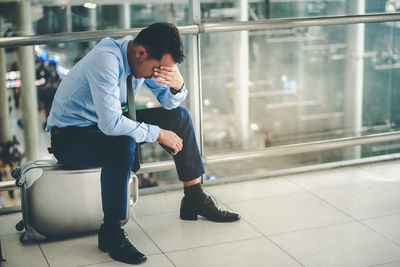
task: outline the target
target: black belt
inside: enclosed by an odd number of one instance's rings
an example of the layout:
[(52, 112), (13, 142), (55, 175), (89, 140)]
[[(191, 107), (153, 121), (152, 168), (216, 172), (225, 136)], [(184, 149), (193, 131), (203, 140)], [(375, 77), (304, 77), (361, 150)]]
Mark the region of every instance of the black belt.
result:
[(66, 134), (70, 134), (77, 131), (84, 129), (98, 129), (98, 128), (97, 124), (96, 124), (85, 127), (71, 126), (61, 128), (57, 127), (52, 127), (51, 130), (51, 135), (55, 136), (57, 135)]

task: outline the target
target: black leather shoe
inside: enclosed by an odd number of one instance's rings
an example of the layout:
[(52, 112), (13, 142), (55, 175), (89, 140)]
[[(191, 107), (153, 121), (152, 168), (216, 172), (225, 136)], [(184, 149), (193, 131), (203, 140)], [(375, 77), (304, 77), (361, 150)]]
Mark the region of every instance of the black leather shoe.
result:
[(133, 264), (138, 264), (146, 261), (147, 257), (136, 249), (130, 241), (128, 236), (124, 229), (120, 227), (106, 227), (102, 224), (99, 231), (98, 240), (98, 248), (104, 252), (109, 252), (111, 257), (115, 260), (126, 263)]
[(201, 199), (196, 201), (190, 200), (186, 197), (182, 198), (180, 210), (180, 218), (183, 220), (197, 220), (199, 214), (200, 215), (206, 218), (211, 221), (218, 222), (231, 222), (236, 221), (240, 219), (240, 214), (232, 212), (219, 208), (215, 200), (211, 196), (205, 195), (201, 197)]

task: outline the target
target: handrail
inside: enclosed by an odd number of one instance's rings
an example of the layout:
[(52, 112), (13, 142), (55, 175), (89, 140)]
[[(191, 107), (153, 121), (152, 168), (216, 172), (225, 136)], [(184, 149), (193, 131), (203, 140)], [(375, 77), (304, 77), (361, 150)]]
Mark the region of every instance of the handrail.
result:
[[(327, 140), (280, 146), (272, 147), (259, 150), (248, 151), (229, 153), (224, 153), (203, 157), (204, 164), (208, 164), (226, 162), (238, 160), (244, 160), (260, 158), (277, 157), (305, 153), (315, 152), (354, 146), (386, 142), (395, 141), (400, 141), (400, 131), (396, 131), (394, 132), (384, 133), (355, 137), (350, 137)], [(173, 169), (175, 165), (173, 161), (165, 161), (153, 163), (143, 164), (138, 173), (142, 173), (169, 170)]]
[(392, 21), (400, 21), (400, 13), (390, 13), (386, 14), (374, 14), (358, 15), (336, 16), (317, 17), (299, 18), (277, 19), (254, 21), (223, 23), (204, 24), (204, 32), (210, 33), (221, 32), (251, 30), (259, 30), (282, 29), (294, 28), (299, 27), (322, 26), (363, 23), (389, 22)]
[[(385, 22), (400, 21), (400, 12), (395, 13), (381, 14), (352, 15), (336, 16), (297, 18), (272, 19), (253, 21), (248, 21), (213, 23), (205, 23), (193, 25), (179, 26), (179, 30), (182, 35), (208, 33), (253, 30), (285, 29), (298, 27), (321, 26), (348, 24)], [(10, 47), (49, 44), (71, 42), (82, 42), (99, 40), (106, 37), (119, 38), (128, 35), (135, 35), (139, 33), (142, 28), (131, 28), (133, 29), (115, 30), (87, 31), (82, 32), (66, 33), (50, 34), (34, 36), (8, 37), (0, 38), (0, 48)]]
[(14, 189), (19, 188), (16, 185), (15, 180), (6, 180), (8, 181), (4, 181), (0, 182), (0, 192), (3, 191), (11, 190)]
[(336, 149), (354, 146), (387, 142), (400, 140), (400, 130), (395, 132), (384, 133), (355, 137), (350, 137), (327, 140), (280, 146), (272, 147), (254, 151), (248, 151), (233, 153), (226, 153), (218, 155), (207, 156), (205, 162), (207, 164), (224, 162), (238, 160), (243, 160), (260, 158), (271, 157), (284, 156), (305, 153)]

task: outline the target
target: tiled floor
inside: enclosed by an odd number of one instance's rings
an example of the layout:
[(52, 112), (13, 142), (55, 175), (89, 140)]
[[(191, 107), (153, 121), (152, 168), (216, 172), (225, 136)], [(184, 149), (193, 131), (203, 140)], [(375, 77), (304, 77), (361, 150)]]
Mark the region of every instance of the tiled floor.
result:
[[(179, 205), (183, 192), (173, 192), (143, 196), (135, 207), (136, 217), (129, 222), (126, 228), (135, 245), (148, 256), (148, 261), (141, 266), (279, 266), (376, 266), (389, 267), (400, 266), (400, 160), (388, 162), (321, 171), (245, 182), (206, 187), (206, 191), (214, 195), (222, 206), (241, 212), (243, 218), (238, 222), (228, 224), (214, 223), (201, 219), (197, 221), (182, 221), (178, 218)], [(91, 266), (102, 267), (126, 265), (111, 260), (108, 256), (97, 249), (97, 235), (29, 245), (20, 245), (19, 236), (14, 227), (21, 214), (0, 215), (0, 232), (3, 254), (7, 261), (1, 266), (58, 266), (62, 267), (75, 266)]]

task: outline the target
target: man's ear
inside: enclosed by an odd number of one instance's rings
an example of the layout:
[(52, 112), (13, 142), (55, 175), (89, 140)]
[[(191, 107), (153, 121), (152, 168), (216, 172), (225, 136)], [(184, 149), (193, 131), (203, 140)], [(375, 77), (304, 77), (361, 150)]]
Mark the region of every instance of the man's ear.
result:
[(147, 53), (146, 49), (142, 46), (138, 46), (138, 47), (136, 51), (136, 56), (137, 58), (146, 59), (147, 57)]

